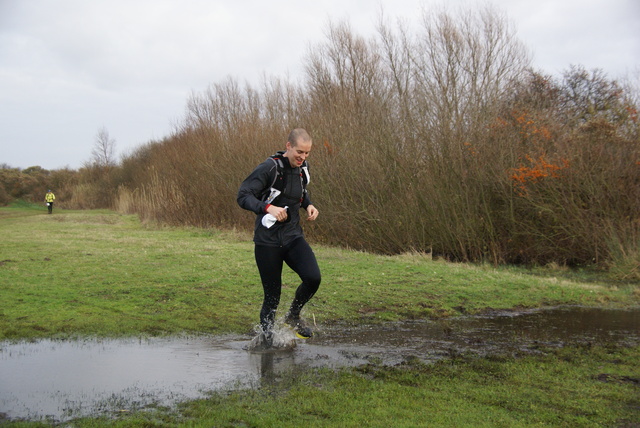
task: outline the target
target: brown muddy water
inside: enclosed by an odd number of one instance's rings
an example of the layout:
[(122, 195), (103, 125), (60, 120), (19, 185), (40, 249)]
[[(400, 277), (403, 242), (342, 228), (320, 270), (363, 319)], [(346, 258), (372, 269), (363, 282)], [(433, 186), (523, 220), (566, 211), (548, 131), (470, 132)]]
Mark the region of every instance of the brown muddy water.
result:
[(629, 310), (614, 310), (565, 307), (542, 310), (513, 312), (509, 311), (444, 320), (389, 323), (374, 326), (342, 327), (319, 327), (318, 336), (305, 341), (298, 340), (295, 348), (286, 352), (254, 353), (246, 351), (252, 336), (223, 336), (126, 339), (89, 339), (77, 341), (42, 340), (30, 342), (0, 342), (0, 421), (21, 419), (60, 422), (83, 416), (109, 415), (158, 406), (172, 407), (180, 401), (206, 397), (208, 392), (242, 388), (255, 388), (293, 373), (292, 368), (357, 366), (371, 362), (392, 365), (416, 358), (429, 362), (467, 352), (481, 355), (513, 353), (535, 353), (540, 348), (581, 344), (640, 345), (640, 308)]

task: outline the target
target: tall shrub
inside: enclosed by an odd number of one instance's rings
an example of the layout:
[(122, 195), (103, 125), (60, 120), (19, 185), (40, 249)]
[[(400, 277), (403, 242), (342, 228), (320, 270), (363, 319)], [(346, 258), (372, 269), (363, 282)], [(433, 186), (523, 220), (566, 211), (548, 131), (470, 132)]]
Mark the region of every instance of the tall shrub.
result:
[(347, 23), (330, 23), (325, 41), (311, 48), (306, 58), (304, 81), (297, 83), (266, 77), (260, 86), (240, 85), (231, 78), (189, 98), (184, 120), (173, 135), (130, 156), (123, 163), (118, 180), (120, 207), (144, 214), (145, 218), (175, 224), (251, 228), (254, 216), (240, 209), (235, 202), (238, 186), (255, 165), (284, 145), (287, 133), (294, 127), (308, 128), (315, 142), (311, 155), (311, 196), (321, 213), (319, 220), (304, 227), (311, 240), (389, 254), (410, 250), (430, 252), (454, 260), (530, 263), (607, 264), (615, 254), (638, 254), (640, 198), (637, 105), (619, 85), (602, 74), (573, 66), (560, 81), (528, 69), (528, 54), (504, 16), (490, 7), (453, 14), (443, 11), (425, 14), (416, 30), (402, 23), (395, 28), (381, 21), (378, 36), (367, 38), (355, 34)]

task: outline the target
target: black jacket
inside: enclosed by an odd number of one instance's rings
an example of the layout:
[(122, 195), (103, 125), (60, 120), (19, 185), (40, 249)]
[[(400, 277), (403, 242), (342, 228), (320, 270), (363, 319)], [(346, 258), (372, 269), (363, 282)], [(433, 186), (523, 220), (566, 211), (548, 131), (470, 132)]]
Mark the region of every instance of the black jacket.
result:
[(256, 214), (254, 234), (254, 242), (261, 245), (276, 246), (284, 246), (296, 239), (304, 236), (300, 223), (300, 217), (299, 212), (300, 208), (306, 209), (311, 203), (307, 192), (303, 192), (302, 170), (298, 167), (292, 168), (287, 158), (283, 158), (283, 168), (282, 173), (284, 181), (284, 187), (281, 194), (271, 204), (282, 208), (288, 206), (288, 219), (284, 222), (276, 222), (270, 229), (265, 227), (261, 224), (267, 204), (264, 200), (265, 196), (277, 175), (276, 166), (272, 159), (267, 159), (256, 167), (252, 173), (242, 182), (237, 195), (237, 202), (243, 208)]

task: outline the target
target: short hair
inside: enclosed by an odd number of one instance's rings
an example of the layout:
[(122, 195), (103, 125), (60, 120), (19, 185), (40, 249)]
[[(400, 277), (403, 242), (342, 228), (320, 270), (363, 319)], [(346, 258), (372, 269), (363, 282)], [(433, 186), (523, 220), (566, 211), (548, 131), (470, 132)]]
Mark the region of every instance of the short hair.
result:
[(304, 141), (309, 142), (313, 141), (311, 137), (305, 129), (301, 128), (294, 128), (290, 133), (287, 140), (292, 146), (297, 146), (298, 141)]

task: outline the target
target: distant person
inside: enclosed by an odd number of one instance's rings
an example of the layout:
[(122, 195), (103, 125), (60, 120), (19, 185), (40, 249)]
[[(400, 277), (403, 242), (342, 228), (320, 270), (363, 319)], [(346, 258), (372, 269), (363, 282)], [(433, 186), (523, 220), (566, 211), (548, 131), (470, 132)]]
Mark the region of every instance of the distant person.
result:
[(55, 196), (53, 192), (50, 190), (49, 189), (45, 196), (45, 201), (47, 205), (49, 214), (52, 214), (54, 199), (55, 201)]
[(255, 251), (255, 258), (263, 286), (264, 298), (260, 314), (260, 322), (264, 343), (269, 347), (272, 340), (276, 311), (280, 302), (283, 262), (296, 272), (302, 281), (296, 291), (293, 301), (285, 318), (285, 323), (292, 327), (299, 338), (311, 338), (314, 332), (300, 317), (303, 306), (311, 299), (318, 289), (321, 281), (321, 273), (313, 251), (305, 239), (300, 224), (300, 208), (306, 210), (308, 220), (314, 221), (318, 216), (319, 212), (311, 202), (306, 187), (310, 180), (306, 159), (312, 147), (312, 139), (304, 129), (298, 128), (290, 132), (285, 151), (279, 151), (257, 166), (249, 176), (242, 182), (237, 195), (237, 202), (243, 208), (256, 214), (254, 235)]

